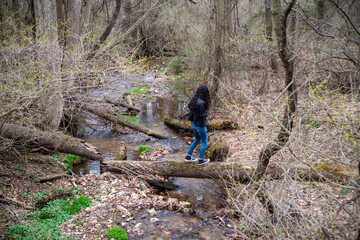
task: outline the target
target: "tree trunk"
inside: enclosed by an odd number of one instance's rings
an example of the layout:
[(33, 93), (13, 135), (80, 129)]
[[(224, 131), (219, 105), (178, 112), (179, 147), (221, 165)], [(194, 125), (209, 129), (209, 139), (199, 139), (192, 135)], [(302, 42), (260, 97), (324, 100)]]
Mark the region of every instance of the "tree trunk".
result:
[(125, 33), (121, 35), (120, 39), (112, 44), (111, 44), (109, 48), (111, 49), (115, 47), (117, 45), (121, 43), (144, 21), (156, 7), (164, 1), (165, 0), (158, 0), (149, 10), (134, 23)]
[[(195, 163), (168, 161), (111, 161), (107, 160), (102, 162), (105, 170), (115, 171), (122, 173), (126, 173), (130, 172), (140, 174), (144, 173), (144, 167), (153, 171), (157, 174), (168, 177), (202, 178), (227, 179), (232, 179), (241, 182), (248, 182), (252, 180), (252, 177), (256, 169), (256, 164), (252, 163), (246, 163), (234, 162), (230, 163), (226, 162), (222, 162), (210, 163), (200, 166)], [(311, 167), (300, 165), (272, 166), (266, 173), (269, 178), (276, 179), (281, 179), (286, 175), (294, 179), (310, 180), (315, 181), (321, 181), (328, 179), (335, 181), (345, 182), (358, 176), (356, 167), (350, 168), (341, 165), (327, 164), (319, 164)]]
[(273, 22), (271, 8), (271, 0), (265, 0), (265, 13), (266, 33), (266, 38), (268, 42), (269, 46), (269, 64), (272, 70), (276, 71), (277, 69), (277, 64), (276, 59), (274, 55), (272, 32), (273, 30)]
[(154, 131), (154, 130), (148, 128), (136, 123), (134, 123), (126, 119), (119, 116), (112, 115), (103, 111), (100, 110), (92, 107), (86, 104), (83, 106), (85, 110), (90, 112), (105, 119), (113, 122), (119, 124), (124, 125), (128, 127), (144, 133), (150, 136), (154, 136), (155, 137), (164, 139), (165, 138), (170, 138), (166, 134)]
[(113, 13), (111, 20), (109, 24), (103, 33), (100, 37), (99, 42), (95, 45), (93, 49), (86, 58), (88, 61), (92, 59), (95, 55), (98, 49), (100, 48), (101, 44), (103, 44), (111, 32), (115, 24), (119, 14), (121, 5), (121, 0), (116, 0), (116, 7)]
[[(191, 125), (190, 121), (184, 121), (176, 119), (171, 118), (169, 117), (165, 117), (164, 119), (164, 123), (169, 126), (175, 128), (184, 130), (188, 131), (192, 131)], [(208, 131), (224, 130), (229, 129), (235, 129), (237, 125), (237, 124), (229, 120), (225, 120), (223, 121), (219, 121), (214, 123), (208, 124), (207, 125)]]
[(65, 26), (66, 20), (65, 15), (65, 11), (64, 0), (57, 0), (56, 3), (57, 15), (58, 33), (58, 41), (60, 46), (64, 46), (65, 44), (65, 33), (66, 31)]
[(224, 27), (224, 0), (218, 0), (214, 2), (214, 6), (216, 14), (216, 26), (214, 35), (215, 41), (215, 50), (213, 64), (213, 76), (211, 90), (210, 90), (212, 97), (215, 108), (219, 103), (220, 101), (218, 94), (219, 86), (222, 79), (223, 69), (223, 49)]
[(131, 17), (132, 10), (131, 5), (131, 0), (123, 0), (123, 6), (124, 4), (123, 10), (124, 8), (124, 14), (123, 18), (121, 22), (121, 28), (123, 32), (124, 32), (130, 28), (132, 23), (131, 19), (132, 15)]
[(86, 3), (84, 0), (85, 5), (82, 6), (82, 12), (83, 10), (82, 19), (81, 30), (81, 34), (84, 35), (91, 30), (92, 18), (92, 9), (94, 0), (86, 0)]
[(287, 24), (287, 19), (290, 12), (296, 1), (297, 0), (292, 0), (289, 4), (286, 10), (282, 13), (280, 0), (273, 0), (273, 12), (275, 28), (277, 39), (278, 50), (285, 72), (285, 83), (287, 94), (287, 102), (285, 108), (280, 131), (277, 137), (271, 142), (266, 145), (261, 151), (256, 172), (256, 180), (259, 180), (265, 173), (271, 157), (277, 153), (287, 142), (293, 127), (294, 121), (294, 115), (296, 111), (297, 95), (295, 91), (296, 89), (295, 78), (293, 78), (294, 65), (293, 64), (294, 59), (288, 47)]
[(80, 34), (81, 9), (82, 0), (65, 0), (66, 18), (66, 35), (65, 39), (66, 47), (68, 53), (75, 50), (79, 46)]
[(0, 135), (13, 141), (17, 142), (21, 142), (26, 144), (32, 147), (38, 147), (40, 146), (52, 150), (64, 153), (72, 154), (95, 160), (102, 160), (100, 155), (93, 146), (87, 143), (82, 140), (67, 136), (54, 133), (50, 133), (20, 126), (12, 124), (4, 124), (0, 131)]
[(61, 91), (62, 89), (60, 77), (61, 56), (58, 41), (57, 17), (56, 2), (55, 0), (34, 0), (34, 6), (36, 21), (36, 27), (37, 43), (42, 46), (39, 50), (39, 62), (43, 65), (46, 70), (44, 75), (46, 79), (43, 79), (45, 83), (44, 87), (47, 89), (46, 93), (42, 100), (45, 109), (45, 113), (41, 121), (44, 128), (53, 131), (57, 130), (63, 114), (63, 108), (64, 104)]

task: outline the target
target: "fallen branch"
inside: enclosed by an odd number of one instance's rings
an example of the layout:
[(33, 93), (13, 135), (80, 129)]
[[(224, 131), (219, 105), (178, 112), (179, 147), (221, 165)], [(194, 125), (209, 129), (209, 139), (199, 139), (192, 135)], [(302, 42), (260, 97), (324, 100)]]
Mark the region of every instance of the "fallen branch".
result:
[(46, 148), (52, 150), (64, 153), (74, 154), (88, 159), (97, 160), (102, 160), (102, 158), (96, 150), (94, 146), (79, 139), (68, 136), (55, 133), (51, 133), (34, 129), (28, 128), (13, 124), (4, 124), (0, 131), (0, 135), (11, 140), (24, 143), (32, 147), (37, 147), (41, 146)]
[(120, 106), (133, 110), (140, 111), (140, 109), (132, 105), (125, 103), (124, 103), (120, 101), (109, 99), (105, 99), (106, 102), (113, 104), (116, 106)]
[[(217, 179), (222, 178), (229, 179), (233, 179), (240, 182), (248, 182), (252, 180), (257, 165), (256, 163), (224, 162), (209, 163), (202, 166), (199, 166), (195, 163), (168, 161), (158, 161), (154, 162), (142, 161), (103, 161), (104, 166), (109, 166), (108, 171), (113, 171), (122, 173), (135, 172), (139, 173), (145, 168), (149, 169), (160, 175), (168, 177), (208, 178), (213, 178)], [(329, 164), (316, 164), (311, 167), (303, 165), (287, 164), (289, 165), (270, 165), (266, 172), (266, 176), (271, 179), (280, 179), (287, 175), (289, 177), (296, 179), (318, 181), (332, 180), (333, 181), (346, 182), (351, 178), (356, 178), (358, 174), (355, 167), (346, 167), (341, 165)]]
[(59, 174), (53, 175), (42, 177), (38, 177), (37, 179), (41, 182), (45, 182), (50, 181), (63, 177), (71, 177), (70, 175), (63, 173)]
[(169, 138), (169, 136), (159, 132), (157, 132), (144, 126), (130, 121), (124, 118), (107, 113), (99, 109), (91, 107), (91, 106), (86, 104), (83, 106), (85, 110), (90, 112), (105, 119), (113, 122), (119, 124), (124, 125), (128, 127), (144, 133), (150, 136), (154, 136), (155, 137), (164, 139), (165, 138)]

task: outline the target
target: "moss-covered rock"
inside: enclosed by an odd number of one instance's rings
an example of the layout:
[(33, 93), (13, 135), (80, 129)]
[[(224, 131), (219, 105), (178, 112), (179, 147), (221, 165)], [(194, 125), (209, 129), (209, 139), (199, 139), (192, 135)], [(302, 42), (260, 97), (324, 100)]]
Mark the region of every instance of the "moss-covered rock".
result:
[(126, 160), (127, 156), (127, 150), (125, 146), (121, 146), (119, 150), (118, 154), (115, 159), (116, 160)]

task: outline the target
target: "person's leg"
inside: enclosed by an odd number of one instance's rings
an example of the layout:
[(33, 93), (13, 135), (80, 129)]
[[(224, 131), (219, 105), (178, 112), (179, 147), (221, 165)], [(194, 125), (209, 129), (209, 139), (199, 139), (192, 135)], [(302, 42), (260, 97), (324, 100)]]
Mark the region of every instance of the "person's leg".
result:
[(200, 150), (199, 159), (203, 159), (205, 154), (205, 152), (207, 145), (207, 128), (205, 127), (199, 127), (197, 128), (198, 132), (201, 142), (201, 146)]
[(200, 136), (196, 128), (196, 125), (192, 122), (191, 121), (191, 126), (193, 130), (194, 136), (195, 134), (195, 139), (191, 145), (187, 154), (189, 156), (191, 156), (194, 150), (199, 143), (200, 141)]

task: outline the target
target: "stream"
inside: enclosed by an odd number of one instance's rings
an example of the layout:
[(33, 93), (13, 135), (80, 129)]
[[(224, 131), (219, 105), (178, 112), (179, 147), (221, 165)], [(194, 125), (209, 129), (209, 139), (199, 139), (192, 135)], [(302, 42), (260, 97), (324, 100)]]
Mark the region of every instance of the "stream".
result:
[[(210, 219), (209, 215), (217, 211), (222, 208), (223, 187), (220, 181), (211, 179), (179, 178), (175, 177), (173, 183), (178, 186), (175, 190), (169, 191), (165, 191), (160, 194), (167, 198), (176, 198), (180, 201), (186, 201), (191, 203), (191, 207), (196, 212), (190, 215), (172, 211), (162, 210), (157, 212), (156, 218), (162, 221), (152, 223), (143, 221), (142, 228), (145, 234), (140, 239), (228, 239), (232, 226)], [(162, 98), (158, 98), (147, 103), (137, 116), (138, 122), (146, 125), (150, 128), (166, 133), (172, 137), (165, 139), (159, 139), (137, 132), (120, 135), (113, 131), (114, 126), (91, 114), (87, 115), (86, 124), (82, 130), (82, 138), (99, 149), (104, 159), (110, 160), (116, 157), (121, 146), (127, 147), (127, 160), (135, 160), (139, 158), (138, 147), (141, 145), (148, 145), (153, 149), (156, 147), (161, 147), (167, 150), (169, 154), (165, 156), (166, 160), (179, 161), (183, 161), (189, 146), (178, 134), (166, 126), (163, 121), (165, 116), (174, 117), (183, 110), (186, 106), (185, 102), (173, 101)], [(91, 95), (98, 97), (105, 96), (117, 99), (113, 96), (121, 96), (125, 91), (136, 89), (137, 85), (131, 85), (126, 77), (122, 76), (111, 84), (111, 88), (92, 92)], [(87, 174), (100, 174), (101, 172), (99, 161), (87, 160), (82, 163), (74, 167), (74, 172), (80, 176)], [(132, 217), (140, 223), (144, 214), (140, 211)], [(147, 81), (153, 77), (150, 75), (145, 75), (141, 82)], [(171, 235), (166, 231), (163, 229), (168, 229)], [(161, 89), (161, 83), (157, 83)], [(199, 154), (195, 150), (194, 155)], [(136, 239), (129, 236), (129, 239)]]

